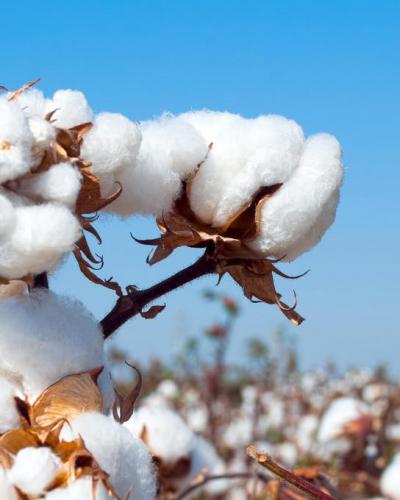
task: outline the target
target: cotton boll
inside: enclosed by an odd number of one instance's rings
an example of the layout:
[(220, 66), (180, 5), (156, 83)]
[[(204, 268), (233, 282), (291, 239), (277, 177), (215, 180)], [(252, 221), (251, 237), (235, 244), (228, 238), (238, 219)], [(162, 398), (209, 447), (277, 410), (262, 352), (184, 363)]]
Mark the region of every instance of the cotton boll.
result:
[[(224, 462), (218, 455), (215, 449), (210, 442), (199, 436), (196, 436), (193, 442), (193, 448), (191, 456), (191, 471), (190, 475), (192, 480), (193, 479), (202, 472), (206, 472), (207, 475), (218, 475), (226, 472), (226, 468)], [(222, 479), (220, 480), (212, 481), (204, 486), (204, 491), (211, 495), (221, 495), (228, 489), (229, 481)]]
[(68, 89), (64, 90), (58, 90), (53, 96), (52, 100), (46, 103), (46, 112), (56, 111), (53, 116), (55, 126), (59, 128), (69, 128), (92, 121), (93, 117), (93, 113), (83, 93), (82, 92)]
[(247, 416), (239, 416), (239, 417), (231, 421), (225, 429), (222, 436), (222, 440), (227, 447), (234, 450), (240, 447), (246, 446), (251, 442), (253, 433), (253, 427), (254, 427), (252, 418)]
[(158, 386), (157, 388), (157, 392), (167, 399), (171, 400), (176, 399), (179, 395), (179, 389), (178, 385), (172, 380), (168, 379), (167, 380), (163, 380)]
[(32, 135), (25, 117), (19, 106), (14, 102), (9, 102), (5, 97), (0, 97), (0, 183), (15, 179), (29, 171), (31, 164), (31, 155)]
[(15, 385), (10, 381), (4, 377), (0, 376), (0, 434), (2, 434), (9, 430), (13, 428), (18, 428), (20, 425), (19, 415), (17, 410), (16, 403), (14, 397), (16, 395), (17, 389)]
[(49, 492), (44, 496), (45, 500), (84, 500), (88, 499), (95, 500), (112, 500), (114, 497), (108, 493), (106, 488), (102, 481), (96, 482), (95, 493), (93, 497), (93, 481), (91, 477), (82, 477), (74, 481), (64, 488), (57, 488)]
[(112, 379), (111, 374), (106, 362), (104, 368), (100, 374), (97, 380), (97, 384), (102, 394), (103, 404), (103, 413), (108, 414), (112, 406), (115, 399), (115, 394), (114, 387)]
[(93, 128), (85, 135), (81, 150), (81, 156), (92, 163), (92, 169), (95, 174), (103, 176), (134, 164), (139, 148), (141, 140), (141, 133), (138, 126), (121, 114), (113, 113), (101, 113), (95, 117)]
[(1, 496), (2, 500), (19, 500), (19, 497), (20, 498), (11, 482), (9, 481), (7, 473), (1, 466), (0, 469), (0, 488)]
[(67, 162), (63, 162), (53, 166), (48, 170), (31, 178), (21, 181), (19, 188), (19, 192), (27, 196), (34, 197), (43, 200), (57, 202), (63, 204), (72, 209), (74, 208), (81, 188), (81, 184), (82, 176), (78, 168)]
[(50, 448), (45, 447), (35, 448), (29, 447), (23, 449), (17, 453), (13, 465), (8, 474), (9, 481), (25, 493), (29, 495), (38, 495), (42, 494), (55, 478), (57, 473), (62, 466), (61, 460), (52, 452)]
[(122, 170), (116, 174), (116, 180), (120, 182), (123, 188), (122, 195), (108, 208), (122, 215), (135, 213), (152, 214), (159, 216), (171, 209), (181, 190), (183, 181), (205, 157), (207, 152), (207, 145), (200, 135), (195, 132), (194, 128), (180, 119), (166, 115), (158, 120), (141, 123), (142, 141), (136, 164)]
[(28, 274), (36, 274), (52, 269), (66, 252), (71, 251), (75, 242), (81, 237), (81, 228), (77, 219), (67, 208), (56, 204), (49, 203), (41, 205), (18, 207), (16, 211), (16, 218), (15, 229), (8, 240), (0, 248), (0, 275), (7, 278), (15, 279), (20, 278)]
[(343, 171), (340, 145), (334, 137), (327, 134), (319, 134), (309, 138), (306, 142), (305, 148), (298, 167), (290, 178), (264, 205), (261, 212), (261, 234), (250, 246), (256, 250), (272, 256), (280, 257), (285, 256), (284, 260), (292, 260), (317, 244), (334, 219), (339, 197), (339, 190), (343, 177)]
[(32, 116), (28, 121), (29, 125), (32, 135), (33, 139), (32, 148), (32, 166), (34, 167), (38, 166), (41, 162), (46, 149), (55, 141), (56, 135), (56, 130), (54, 126), (48, 121), (42, 118), (36, 116)]
[(395, 500), (400, 500), (400, 453), (397, 453), (390, 464), (384, 470), (380, 480), (380, 485), (382, 493), (389, 498)]
[(110, 475), (110, 481), (117, 493), (124, 499), (131, 489), (135, 498), (150, 500), (155, 497), (156, 487), (151, 455), (142, 441), (134, 438), (128, 430), (109, 417), (96, 413), (83, 413), (71, 422), (72, 429), (76, 436), (80, 435), (83, 439), (87, 448), (91, 452), (102, 469)]
[(0, 243), (7, 239), (10, 235), (14, 229), (16, 222), (16, 217), (15, 210), (12, 204), (7, 197), (2, 195), (2, 190), (0, 190)]
[(25, 91), (20, 94), (17, 99), (16, 102), (28, 117), (38, 117), (45, 118), (47, 101), (42, 92), (37, 89), (33, 88)]
[(360, 400), (349, 397), (343, 397), (337, 399), (332, 402), (322, 417), (318, 431), (317, 439), (321, 443), (325, 443), (338, 437), (339, 437), (344, 430), (345, 425), (369, 413), (368, 407)]
[(134, 413), (129, 421), (124, 424), (133, 436), (140, 437), (145, 427), (146, 429), (146, 439), (149, 447), (155, 455), (159, 457), (165, 462), (172, 465), (182, 458), (189, 458), (192, 447), (193, 434), (179, 415), (171, 410), (164, 407), (142, 407)]
[(26, 395), (31, 403), (49, 386), (65, 376), (90, 370), (104, 365), (103, 354), (103, 338), (96, 321), (80, 302), (62, 297), (50, 292), (34, 290), (29, 296), (0, 300), (0, 322), (2, 326), (2, 333), (0, 337), (0, 373), (7, 378), (19, 382), (22, 393)]
[(301, 128), (294, 122), (280, 116), (261, 116), (255, 119), (247, 119), (227, 113), (200, 111), (185, 114), (181, 117), (192, 124), (203, 136), (207, 142), (212, 142), (213, 146), (206, 160), (202, 165), (192, 184), (190, 194), (190, 204), (195, 213), (205, 222), (217, 227), (222, 226), (240, 209), (250, 201), (259, 188), (285, 182), (296, 167), (302, 151), (304, 138)]

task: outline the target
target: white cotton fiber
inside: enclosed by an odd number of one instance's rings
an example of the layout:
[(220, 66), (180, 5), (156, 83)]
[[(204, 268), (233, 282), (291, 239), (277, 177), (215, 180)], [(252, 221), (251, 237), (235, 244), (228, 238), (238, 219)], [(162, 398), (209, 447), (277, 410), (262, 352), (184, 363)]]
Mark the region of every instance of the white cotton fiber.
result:
[(115, 113), (101, 113), (95, 116), (93, 127), (84, 137), (84, 141), (81, 148), (81, 156), (92, 163), (92, 169), (95, 174), (102, 176), (120, 170), (121, 168), (133, 166), (138, 152), (141, 140), (141, 133), (137, 124), (131, 121), (121, 114)]
[(56, 137), (56, 130), (54, 126), (48, 121), (40, 117), (34, 116), (29, 119), (28, 123), (33, 139), (31, 156), (32, 154), (32, 167), (37, 167), (41, 162), (46, 149), (50, 147)]
[(3, 192), (0, 188), (0, 246), (3, 241), (7, 239), (13, 231), (15, 227), (16, 221), (16, 217), (15, 210), (12, 204), (8, 198), (2, 194)]
[(78, 168), (67, 162), (63, 162), (53, 166), (48, 170), (31, 178), (21, 181), (18, 190), (21, 194), (44, 201), (51, 201), (60, 203), (72, 209), (74, 208), (81, 188), (81, 184), (82, 176)]
[(64, 488), (60, 487), (49, 492), (44, 496), (45, 500), (88, 500), (86, 499), (95, 500), (114, 500), (114, 497), (108, 493), (102, 481), (97, 481), (95, 489), (95, 496), (93, 496), (94, 485), (92, 478), (87, 476), (88, 477), (82, 477), (74, 481)]
[(0, 468), (0, 485), (1, 499), (4, 500), (19, 500), (20, 498), (11, 482), (9, 481), (8, 476), (6, 470), (1, 467)]
[(28, 447), (19, 451), (15, 457), (13, 465), (8, 474), (9, 481), (25, 493), (29, 495), (39, 495), (45, 492), (46, 487), (50, 485), (55, 478), (57, 473), (62, 466), (61, 460), (47, 447), (34, 448)]
[(295, 122), (280, 116), (271, 115), (250, 119), (228, 113), (205, 111), (199, 111), (183, 114), (182, 118), (194, 126), (207, 143), (214, 143), (206, 161), (202, 165), (193, 182), (190, 197), (191, 207), (201, 220), (216, 227), (223, 226), (242, 207), (250, 201), (259, 188), (285, 182), (297, 166), (303, 147), (304, 138), (302, 130)]
[(173, 203), (181, 192), (182, 182), (196, 167), (205, 157), (207, 153), (207, 144), (191, 125), (186, 123), (181, 118), (168, 115), (164, 115), (160, 119), (141, 123), (140, 128), (142, 135), (142, 140), (136, 163), (118, 172), (115, 177), (121, 184), (123, 188), (121, 196), (108, 208), (122, 215), (128, 215), (133, 213), (152, 214), (159, 216), (171, 209)]
[(400, 453), (397, 453), (394, 457), (392, 461), (384, 470), (380, 480), (380, 485), (382, 494), (389, 498), (393, 500), (400, 500)]
[(16, 103), (8, 101), (3, 95), (0, 99), (0, 183), (15, 179), (29, 171), (31, 162), (31, 157), (32, 135), (26, 118), (20, 108)]
[(129, 421), (124, 423), (133, 436), (140, 437), (145, 427), (146, 429), (146, 442), (154, 454), (159, 457), (165, 462), (169, 464), (173, 464), (182, 458), (189, 458), (192, 448), (193, 433), (178, 414), (171, 410), (164, 407), (142, 407), (133, 414)]
[(284, 260), (292, 260), (318, 243), (325, 232), (333, 222), (339, 198), (339, 190), (343, 177), (343, 169), (341, 159), (341, 149), (339, 144), (333, 136), (326, 134), (319, 134), (309, 138), (306, 142), (304, 150), (298, 167), (290, 178), (264, 205), (261, 212), (261, 235), (251, 244), (252, 248), (265, 254), (280, 258), (284, 256)]
[(16, 403), (14, 397), (17, 393), (17, 388), (14, 383), (13, 383), (4, 377), (0, 376), (0, 434), (2, 434), (10, 429), (19, 427), (20, 425), (19, 415), (17, 410)]
[[(202, 437), (200, 436), (195, 436), (193, 443), (193, 447), (191, 455), (191, 470), (190, 475), (192, 480), (199, 474), (202, 472), (208, 475), (218, 475), (226, 472), (226, 468), (224, 462), (218, 455), (213, 445)], [(220, 495), (225, 492), (229, 485), (229, 481), (222, 479), (221, 480), (211, 481), (205, 485), (204, 490), (211, 495)]]
[(103, 366), (103, 338), (96, 321), (81, 303), (57, 295), (51, 292), (34, 290), (29, 296), (0, 300), (0, 322), (2, 330), (0, 338), (0, 375), (19, 383), (21, 392), (32, 402), (48, 387), (66, 375), (78, 373)]
[(340, 436), (344, 430), (346, 425), (355, 420), (369, 413), (368, 406), (361, 401), (357, 399), (349, 397), (341, 397), (332, 402), (322, 417), (318, 431), (317, 438), (320, 443), (325, 443)]
[(0, 246), (0, 276), (11, 278), (20, 278), (28, 274), (35, 274), (52, 269), (65, 253), (73, 249), (74, 243), (81, 237), (81, 228), (77, 219), (67, 208), (57, 204), (49, 203), (47, 204), (18, 207), (15, 211), (16, 215), (15, 229), (7, 241)]
[(41, 91), (35, 88), (32, 88), (21, 93), (16, 100), (16, 102), (28, 117), (37, 117), (44, 118), (46, 111), (46, 105), (47, 101)]
[(93, 113), (83, 93), (75, 90), (65, 89), (67, 90), (58, 90), (53, 96), (52, 100), (46, 103), (46, 112), (57, 110), (53, 115), (54, 125), (58, 128), (69, 128), (92, 121), (93, 117)]
[(102, 469), (110, 475), (110, 481), (119, 496), (125, 498), (129, 491), (132, 491), (133, 498), (150, 500), (155, 497), (156, 487), (151, 455), (142, 441), (133, 437), (129, 431), (111, 418), (97, 413), (84, 413), (72, 421), (72, 431), (83, 438), (86, 446), (93, 455)]

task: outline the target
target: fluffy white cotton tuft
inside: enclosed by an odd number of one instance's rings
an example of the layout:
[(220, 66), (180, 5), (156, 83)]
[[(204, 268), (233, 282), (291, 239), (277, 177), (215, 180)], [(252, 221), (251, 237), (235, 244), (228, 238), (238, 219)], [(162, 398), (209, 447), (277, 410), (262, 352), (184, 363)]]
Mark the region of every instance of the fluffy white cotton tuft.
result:
[(95, 496), (93, 496), (93, 481), (91, 477), (81, 477), (73, 482), (65, 488), (58, 488), (46, 494), (45, 499), (48, 500), (84, 500), (88, 499), (95, 500), (112, 500), (113, 496), (108, 493), (104, 484), (100, 481), (96, 483)]
[(153, 214), (159, 216), (170, 209), (180, 193), (182, 185), (181, 181), (187, 177), (205, 157), (207, 152), (207, 145), (203, 139), (192, 126), (180, 118), (169, 115), (164, 115), (160, 119), (141, 123), (140, 128), (142, 135), (142, 141), (137, 158), (136, 164), (124, 169), (117, 173), (116, 180), (120, 182), (123, 188), (122, 195), (108, 208), (123, 215), (128, 215), (134, 213)]
[(292, 260), (318, 243), (325, 232), (333, 222), (339, 198), (339, 190), (343, 177), (343, 169), (341, 159), (341, 149), (339, 144), (333, 136), (326, 134), (319, 134), (309, 138), (306, 142), (304, 150), (298, 167), (290, 178), (265, 204), (261, 212), (261, 236), (250, 245), (257, 251), (280, 258), (284, 256), (284, 260)]
[(56, 204), (48, 203), (48, 204), (18, 207), (15, 211), (16, 215), (15, 229), (6, 242), (0, 246), (0, 275), (7, 278), (20, 278), (30, 273), (35, 274), (52, 269), (66, 252), (72, 250), (75, 242), (80, 238), (81, 228), (77, 219), (67, 208)]
[(208, 144), (212, 142), (213, 146), (206, 160), (202, 165), (193, 182), (190, 197), (191, 207), (201, 220), (217, 227), (222, 226), (244, 205), (249, 202), (260, 187), (267, 186), (286, 181), (297, 166), (302, 151), (304, 138), (302, 130), (294, 121), (275, 115), (263, 116), (253, 119), (246, 119), (240, 116), (224, 112), (199, 111), (183, 114), (182, 118), (194, 126)]
[(0, 337), (0, 373), (6, 378), (19, 385), (21, 393), (26, 395), (32, 403), (42, 391), (66, 375), (82, 372), (104, 365), (103, 354), (103, 338), (95, 320), (81, 303), (59, 296), (47, 291), (34, 291), (28, 296), (0, 300), (0, 323), (2, 327), (2, 333)]
[(11, 482), (9, 481), (7, 473), (1, 466), (0, 468), (0, 488), (1, 496), (2, 500), (19, 500), (20, 498)]
[(15, 179), (29, 171), (31, 164), (31, 157), (32, 135), (26, 118), (20, 108), (16, 103), (8, 101), (5, 97), (0, 97), (0, 183)]
[(192, 432), (178, 414), (165, 407), (142, 407), (134, 413), (129, 421), (124, 423), (134, 437), (139, 437), (146, 427), (146, 434), (147, 444), (154, 454), (159, 457), (165, 462), (169, 464), (173, 464), (182, 458), (189, 458), (192, 448), (193, 433)]
[(15, 385), (5, 378), (0, 376), (0, 434), (1, 434), (13, 428), (16, 428), (20, 426), (20, 422), (19, 415), (17, 411), (16, 404), (14, 397), (16, 394), (16, 389)]
[(57, 473), (62, 466), (61, 460), (52, 452), (50, 448), (45, 447), (35, 448), (28, 447), (23, 449), (17, 453), (13, 465), (8, 474), (9, 481), (25, 493), (29, 495), (41, 495), (54, 479)]
[(56, 136), (56, 130), (54, 126), (48, 121), (38, 116), (34, 116), (29, 119), (29, 127), (32, 134), (33, 139), (32, 148), (32, 166), (34, 167), (38, 166), (41, 162), (45, 151), (51, 144), (55, 140)]
[(95, 117), (93, 128), (85, 135), (81, 150), (81, 156), (92, 163), (92, 170), (98, 175), (105, 175), (119, 170), (125, 167), (133, 167), (139, 148), (141, 140), (141, 133), (137, 124), (131, 121), (121, 114), (115, 113), (101, 113)]
[(394, 457), (392, 461), (385, 469), (381, 477), (380, 482), (381, 492), (386, 496), (391, 499), (396, 500), (400, 500), (400, 453), (397, 453)]
[(20, 193), (31, 197), (35, 197), (41, 200), (57, 202), (65, 205), (71, 208), (74, 208), (77, 198), (81, 188), (81, 182), (82, 176), (78, 168), (67, 162), (63, 162), (53, 166), (48, 170), (29, 179), (21, 181), (19, 188)]
[(0, 245), (6, 239), (10, 236), (15, 227), (16, 221), (16, 217), (15, 210), (12, 204), (7, 197), (3, 196), (1, 189), (0, 191)]
[(42, 92), (37, 89), (33, 88), (24, 92), (19, 95), (16, 101), (25, 114), (29, 117), (39, 117), (44, 118), (46, 111), (46, 105), (47, 101), (44, 96)]
[(150, 500), (155, 497), (156, 487), (151, 455), (142, 441), (133, 437), (128, 430), (109, 417), (96, 413), (84, 413), (71, 422), (72, 430), (76, 435), (82, 436), (86, 446), (93, 455), (99, 464), (110, 476), (110, 481), (120, 498), (125, 498), (131, 489), (135, 498)]
[(56, 110), (53, 116), (55, 126), (59, 128), (70, 128), (93, 120), (93, 113), (87, 102), (86, 98), (82, 92), (68, 89), (55, 92), (51, 101), (47, 102), (46, 109), (47, 113)]
[(321, 419), (317, 437), (320, 443), (325, 443), (338, 437), (339, 437), (344, 430), (345, 425), (369, 413), (368, 407), (360, 400), (349, 397), (343, 397), (334, 400), (330, 405), (324, 414)]

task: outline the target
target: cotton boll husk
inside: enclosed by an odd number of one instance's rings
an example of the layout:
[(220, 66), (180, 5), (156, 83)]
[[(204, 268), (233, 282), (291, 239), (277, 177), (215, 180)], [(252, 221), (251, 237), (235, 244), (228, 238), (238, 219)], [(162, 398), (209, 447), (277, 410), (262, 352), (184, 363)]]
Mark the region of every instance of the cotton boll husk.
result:
[(12, 233), (14, 229), (16, 222), (16, 217), (15, 210), (12, 204), (8, 198), (2, 194), (3, 192), (0, 187), (0, 244), (9, 237)]
[(179, 118), (166, 115), (157, 120), (140, 123), (142, 139), (136, 163), (118, 172), (115, 177), (121, 184), (123, 188), (122, 194), (114, 203), (110, 205), (109, 209), (123, 215), (128, 215), (133, 213), (152, 214), (159, 216), (171, 209), (174, 202), (181, 192), (182, 182), (197, 166), (205, 157), (207, 153), (207, 145), (200, 135), (188, 124)]
[(380, 482), (381, 492), (386, 496), (391, 499), (396, 500), (400, 500), (400, 453), (397, 453), (394, 457), (391, 463), (385, 468), (381, 477)]
[(185, 113), (182, 118), (192, 124), (204, 138), (207, 143), (214, 144), (206, 160), (202, 165), (192, 184), (190, 194), (190, 204), (195, 213), (205, 222), (217, 227), (222, 226), (242, 207), (250, 201), (259, 188), (285, 182), (297, 165), (303, 148), (304, 137), (301, 128), (293, 121), (280, 116), (271, 115), (250, 119), (228, 113), (205, 111)]
[(82, 176), (78, 168), (67, 162), (63, 162), (53, 166), (48, 170), (31, 178), (21, 181), (18, 191), (27, 196), (34, 197), (47, 201), (58, 202), (72, 209), (74, 208), (81, 188), (81, 184)]
[(369, 414), (368, 406), (361, 401), (357, 399), (349, 397), (343, 397), (334, 400), (330, 405), (322, 417), (318, 431), (317, 438), (320, 443), (325, 443), (338, 437), (344, 430), (344, 426), (352, 421)]
[(37, 274), (52, 269), (66, 252), (71, 251), (75, 242), (81, 237), (81, 228), (77, 219), (66, 207), (56, 204), (49, 203), (41, 205), (33, 205), (16, 208), (16, 218), (15, 229), (8, 240), (0, 248), (0, 276), (13, 279), (20, 278), (28, 274)]
[(49, 386), (65, 376), (90, 370), (104, 365), (103, 350), (103, 338), (96, 321), (81, 303), (43, 290), (34, 290), (27, 296), (5, 299), (0, 301), (0, 322), (2, 326), (2, 333), (0, 337), (0, 373), (8, 379), (19, 382), (22, 394), (26, 395), (31, 403)]
[(51, 491), (44, 497), (47, 500), (88, 500), (86, 499), (95, 500), (112, 500), (114, 497), (108, 493), (105, 486), (101, 481), (97, 482), (95, 490), (95, 494), (93, 497), (93, 481), (91, 477), (81, 477), (64, 488), (58, 488)]
[(31, 131), (33, 139), (32, 146), (32, 166), (34, 167), (38, 166), (41, 162), (45, 151), (52, 143), (56, 137), (56, 130), (54, 126), (48, 121), (42, 118), (35, 116), (28, 119), (29, 127)]
[(93, 128), (84, 136), (84, 140), (81, 149), (81, 156), (92, 163), (92, 170), (97, 175), (103, 176), (134, 164), (139, 148), (141, 141), (141, 133), (138, 125), (121, 114), (113, 113), (100, 113), (95, 118)]
[(306, 142), (304, 150), (298, 167), (290, 178), (264, 205), (261, 211), (261, 235), (251, 244), (252, 248), (265, 254), (274, 256), (289, 261), (294, 259), (317, 244), (334, 220), (339, 197), (339, 189), (342, 183), (343, 171), (340, 146), (338, 142), (333, 136), (326, 134), (319, 134), (309, 138)]
[(75, 90), (66, 89), (64, 90), (58, 90), (53, 96), (52, 100), (46, 103), (46, 112), (56, 111), (53, 116), (55, 126), (59, 128), (70, 128), (84, 123), (91, 122), (93, 118), (93, 113), (83, 93)]
[(72, 430), (76, 436), (80, 435), (84, 441), (87, 448), (91, 452), (102, 469), (110, 475), (110, 481), (117, 493), (124, 499), (131, 489), (134, 498), (150, 500), (155, 497), (156, 487), (151, 455), (142, 441), (133, 437), (129, 431), (111, 418), (98, 413), (83, 413), (71, 422)]
[(30, 117), (39, 117), (44, 118), (46, 111), (47, 101), (43, 94), (40, 90), (33, 88), (34, 89), (29, 89), (21, 93), (17, 98), (16, 102), (23, 111), (26, 116)]
[(0, 435), (11, 429), (20, 427), (20, 421), (14, 397), (16, 394), (18, 389), (15, 384), (10, 381), (4, 377), (0, 376)]
[(55, 478), (62, 465), (61, 460), (47, 447), (34, 448), (32, 447), (27, 447), (18, 452), (15, 457), (13, 465), (8, 474), (9, 481), (25, 493), (29, 495), (39, 495), (45, 492), (46, 487), (50, 485)]
[(0, 183), (15, 179), (29, 171), (31, 164), (31, 157), (32, 135), (27, 120), (19, 106), (16, 103), (8, 101), (5, 97), (0, 97)]
[(19, 497), (20, 498), (11, 482), (9, 481), (7, 473), (1, 466), (0, 468), (0, 491), (2, 500), (19, 500)]
[(178, 414), (165, 407), (142, 407), (132, 415), (129, 421), (123, 423), (134, 436), (139, 438), (145, 427), (147, 443), (153, 453), (167, 463), (173, 464), (182, 458), (189, 458), (192, 447), (193, 434)]

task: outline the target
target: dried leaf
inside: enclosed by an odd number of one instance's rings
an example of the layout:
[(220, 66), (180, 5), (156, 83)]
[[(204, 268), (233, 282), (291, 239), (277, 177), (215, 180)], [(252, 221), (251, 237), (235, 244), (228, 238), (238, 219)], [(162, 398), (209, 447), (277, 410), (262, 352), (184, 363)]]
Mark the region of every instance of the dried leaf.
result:
[(81, 413), (91, 411), (102, 411), (102, 399), (100, 391), (96, 383), (97, 376), (103, 368), (99, 368), (93, 371), (74, 375), (68, 375), (45, 390), (37, 399), (31, 408), (31, 421), (33, 426), (48, 427), (63, 419), (68, 421)]
[(120, 285), (116, 282), (112, 281), (112, 279), (108, 280), (101, 279), (97, 275), (92, 272), (90, 268), (90, 264), (84, 260), (79, 250), (77, 248), (73, 253), (78, 263), (80, 269), (84, 276), (92, 282), (98, 284), (115, 291), (118, 296), (122, 296), (122, 291)]
[(140, 314), (143, 318), (147, 319), (151, 319), (155, 318), (158, 314), (164, 310), (166, 306), (166, 304), (162, 304), (164, 305), (156, 305), (151, 307), (146, 311), (141, 310)]
[(136, 401), (137, 401), (142, 391), (143, 381), (141, 373), (136, 367), (125, 362), (128, 366), (132, 368), (136, 373), (138, 378), (137, 382), (133, 388), (126, 397), (122, 395), (116, 390), (114, 388), (115, 394), (115, 398), (114, 403), (112, 408), (114, 419), (120, 423), (123, 423), (129, 420), (133, 413)]
[(3, 434), (0, 438), (0, 449), (3, 449), (14, 455), (19, 451), (24, 448), (31, 447), (36, 447), (40, 445), (39, 441), (34, 434), (27, 430), (19, 429), (13, 429)]

